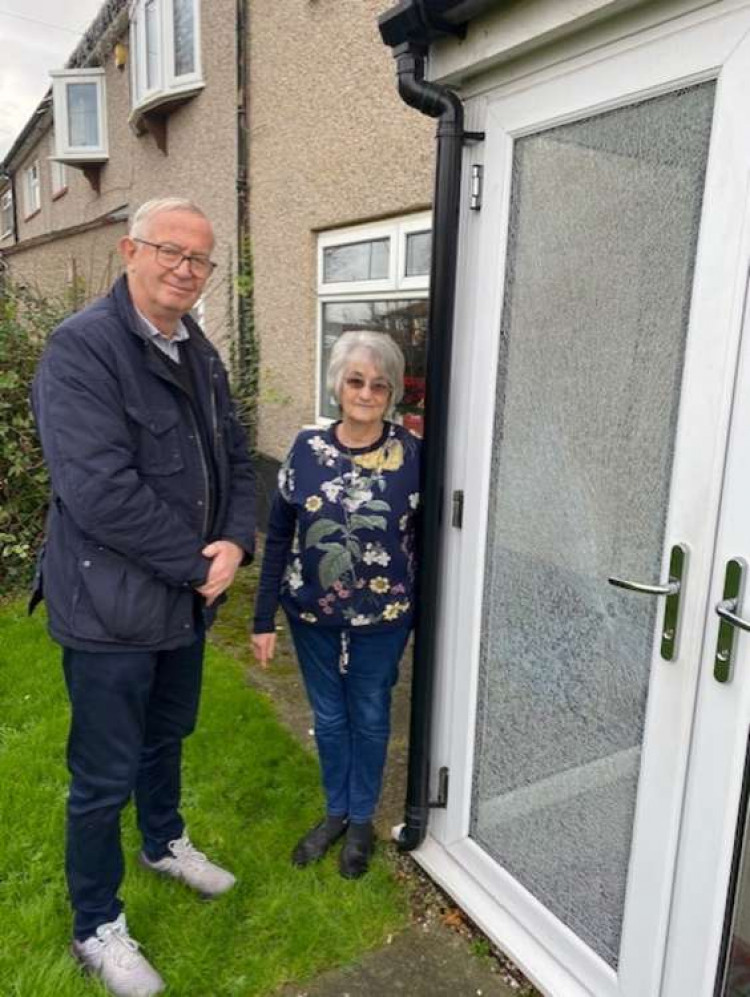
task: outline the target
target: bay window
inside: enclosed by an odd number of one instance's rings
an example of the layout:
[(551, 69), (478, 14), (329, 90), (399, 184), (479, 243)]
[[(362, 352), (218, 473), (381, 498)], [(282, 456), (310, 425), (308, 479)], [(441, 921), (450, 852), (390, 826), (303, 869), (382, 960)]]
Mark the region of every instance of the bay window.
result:
[(204, 86), (200, 64), (200, 0), (132, 0), (130, 16), (130, 31), (132, 62), (132, 101), (134, 113), (144, 112), (186, 99)]
[(51, 73), (53, 84), (53, 100), (55, 127), (55, 159), (61, 162), (76, 163), (99, 163), (108, 159), (106, 112), (105, 71), (100, 68), (56, 70)]

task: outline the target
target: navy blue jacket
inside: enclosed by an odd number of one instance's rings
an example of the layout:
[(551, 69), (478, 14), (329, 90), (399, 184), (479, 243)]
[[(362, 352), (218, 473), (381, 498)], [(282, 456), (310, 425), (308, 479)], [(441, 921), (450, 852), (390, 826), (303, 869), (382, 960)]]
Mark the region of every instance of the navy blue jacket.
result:
[[(53, 488), (45, 546), (38, 570), (32, 607), (43, 589), (51, 636), (65, 646), (83, 650), (162, 650), (190, 644), (195, 638), (196, 602), (208, 626), (214, 617), (193, 591), (206, 580), (210, 562), (200, 552), (210, 540), (229, 539), (243, 547), (248, 561), (253, 553), (255, 481), (243, 431), (233, 410), (226, 373), (217, 352), (189, 316), (184, 319), (191, 337), (180, 349), (189, 350), (193, 377), (193, 403), (141, 329), (128, 290), (126, 277), (120, 278), (107, 296), (64, 321), (51, 335), (33, 382), (32, 404)], [(196, 410), (210, 431), (201, 435)], [(206, 434), (213, 452), (206, 453)]]

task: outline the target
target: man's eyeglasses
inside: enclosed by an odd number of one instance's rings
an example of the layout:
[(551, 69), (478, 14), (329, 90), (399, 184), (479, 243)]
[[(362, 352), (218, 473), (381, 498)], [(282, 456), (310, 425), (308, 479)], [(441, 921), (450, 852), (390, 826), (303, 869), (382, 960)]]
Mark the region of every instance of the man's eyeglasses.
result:
[(207, 278), (218, 265), (206, 256), (185, 254), (182, 250), (170, 244), (159, 244), (140, 238), (133, 238), (132, 241), (150, 246), (156, 250), (155, 254), (157, 262), (166, 269), (175, 270), (180, 267), (183, 261), (187, 261), (192, 275), (201, 279)]
[(365, 379), (357, 375), (349, 375), (344, 380), (345, 387), (353, 392), (361, 392), (367, 384), (372, 395), (384, 396), (390, 394), (391, 390), (391, 386), (387, 381), (381, 380), (366, 382)]

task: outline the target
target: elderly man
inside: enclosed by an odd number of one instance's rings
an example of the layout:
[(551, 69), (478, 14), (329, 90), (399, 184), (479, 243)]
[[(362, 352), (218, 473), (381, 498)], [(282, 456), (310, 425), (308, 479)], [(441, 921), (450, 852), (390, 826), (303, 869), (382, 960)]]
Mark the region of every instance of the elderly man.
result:
[(254, 539), (254, 479), (242, 429), (233, 410), (226, 374), (218, 355), (188, 312), (197, 302), (214, 267), (212, 226), (199, 208), (184, 200), (164, 199), (143, 204), (119, 247), (127, 269), (106, 297), (63, 322), (51, 336), (33, 384), (33, 406), (53, 489), (45, 546), (32, 604), (45, 594), (51, 635), (62, 645), (64, 672), (72, 709), (68, 754), (71, 781), (67, 812), (66, 874), (74, 915), (73, 955), (117, 996), (142, 997), (160, 992), (165, 985), (130, 938), (118, 893), (123, 874), (119, 813), (134, 793), (143, 847), (140, 860), (147, 869), (180, 880), (208, 898), (230, 890), (235, 878), (192, 847), (179, 812), (182, 740), (194, 729), (199, 702), (205, 632), (239, 565), (251, 559)]

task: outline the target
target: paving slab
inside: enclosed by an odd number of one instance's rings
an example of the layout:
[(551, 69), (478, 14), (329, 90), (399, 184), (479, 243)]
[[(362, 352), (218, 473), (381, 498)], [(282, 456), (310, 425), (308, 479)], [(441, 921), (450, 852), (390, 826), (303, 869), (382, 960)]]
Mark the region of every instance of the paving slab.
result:
[(470, 951), (465, 940), (448, 928), (436, 924), (428, 929), (415, 925), (396, 936), (384, 947), (366, 955), (354, 966), (326, 973), (305, 986), (289, 985), (278, 991), (279, 997), (389, 997), (394, 994), (409, 997), (519, 997), (519, 992), (500, 979), (493, 959), (479, 957)]

